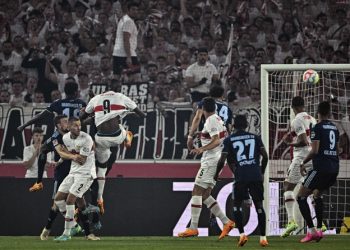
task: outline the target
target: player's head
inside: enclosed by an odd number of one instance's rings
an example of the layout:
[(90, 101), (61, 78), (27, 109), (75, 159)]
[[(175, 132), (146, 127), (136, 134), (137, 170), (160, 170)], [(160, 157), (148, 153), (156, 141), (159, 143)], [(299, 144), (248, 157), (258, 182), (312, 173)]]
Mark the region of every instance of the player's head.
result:
[(73, 116), (68, 119), (68, 128), (72, 135), (76, 137), (79, 136), (81, 128), (81, 123), (79, 118)]
[(247, 119), (245, 115), (237, 115), (234, 119), (234, 128), (238, 130), (244, 130), (248, 127), (248, 123)]
[(320, 117), (320, 119), (326, 119), (330, 116), (331, 112), (331, 106), (329, 102), (327, 101), (322, 101), (324, 102), (320, 102), (318, 106), (318, 113)]
[(291, 107), (292, 105), (293, 110), (299, 112), (304, 109), (304, 101), (303, 97), (299, 96), (295, 96), (294, 98), (293, 96)]
[(42, 128), (38, 127), (34, 127), (33, 132), (32, 130), (32, 135), (33, 143), (36, 144), (41, 144), (43, 140), (43, 132)]
[(131, 18), (135, 18), (137, 15), (138, 10), (139, 6), (138, 3), (131, 1), (127, 4), (127, 10), (128, 14)]
[(211, 97), (215, 98), (219, 98), (223, 97), (224, 93), (224, 88), (218, 85), (213, 85), (215, 86), (211, 87), (209, 94)]
[(78, 94), (78, 86), (73, 77), (73, 80), (67, 78), (66, 81), (64, 88), (64, 92), (65, 92), (67, 98), (77, 98)]
[(207, 113), (214, 113), (216, 109), (216, 103), (214, 99), (210, 97), (205, 97), (203, 100), (203, 111)]
[(54, 121), (56, 128), (60, 131), (64, 133), (67, 133), (68, 131), (68, 117), (65, 115), (57, 115), (54, 119)]

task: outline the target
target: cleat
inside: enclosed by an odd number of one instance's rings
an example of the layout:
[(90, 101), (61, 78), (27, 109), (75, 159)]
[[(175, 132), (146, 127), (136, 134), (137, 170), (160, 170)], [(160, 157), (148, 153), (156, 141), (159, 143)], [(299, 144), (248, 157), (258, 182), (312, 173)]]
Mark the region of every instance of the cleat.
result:
[(101, 239), (100, 238), (91, 233), (92, 234), (90, 234), (84, 237), (88, 240), (96, 241)]
[(85, 215), (92, 213), (100, 213), (100, 211), (99, 207), (95, 206), (91, 204), (89, 204), (83, 212), (82, 210), (82, 214)]
[(233, 221), (229, 220), (229, 222), (225, 224), (221, 233), (219, 237), (219, 241), (220, 240), (227, 236), (230, 231), (234, 228), (235, 223)]
[(322, 230), (318, 230), (320, 231), (316, 231), (318, 232), (316, 233), (318, 238), (317, 237), (316, 242), (319, 242), (324, 236), (323, 235), (323, 231)]
[(178, 237), (184, 238), (187, 237), (193, 237), (198, 236), (199, 232), (198, 233), (198, 229), (193, 229), (187, 228), (185, 231), (178, 234)]
[(124, 142), (124, 146), (127, 148), (130, 148), (132, 144), (133, 137), (133, 133), (130, 131), (126, 131), (127, 135), (126, 133), (126, 138)]
[(101, 230), (102, 226), (101, 222), (99, 221), (97, 222), (92, 224), (92, 226), (91, 226), (93, 231), (96, 231)]
[(76, 234), (82, 233), (82, 229), (80, 225), (78, 224), (76, 224), (75, 227), (72, 228), (70, 232), (70, 235), (73, 236), (78, 235)]
[(316, 233), (310, 233), (308, 232), (305, 237), (300, 240), (300, 243), (306, 243), (314, 240), (318, 241), (320, 240), (318, 235), (316, 231)]
[(43, 185), (42, 182), (38, 182), (40, 183), (36, 183), (31, 187), (29, 189), (30, 192), (34, 192), (39, 191), (43, 189)]
[(104, 202), (101, 198), (100, 200), (97, 200), (97, 205), (99, 209), (101, 215), (103, 215), (105, 213), (104, 206)]
[(322, 223), (322, 227), (321, 228), (322, 232), (328, 231), (327, 230), (327, 226), (324, 224), (326, 223)]
[(71, 236), (65, 235), (64, 234), (54, 239), (54, 241), (59, 242), (61, 242), (71, 240)]
[(260, 240), (260, 245), (263, 247), (267, 247), (268, 245), (268, 241), (266, 240)]
[(293, 221), (292, 221), (288, 223), (285, 230), (282, 234), (281, 237), (285, 238), (286, 237), (290, 236), (292, 232), (294, 232), (298, 227), (298, 225)]
[(50, 232), (50, 230), (46, 229), (46, 227), (43, 228), (45, 229), (43, 229), (41, 234), (40, 235), (40, 239), (44, 241), (44, 240), (48, 240)]
[(239, 241), (237, 245), (239, 247), (240, 247), (244, 246), (247, 241), (248, 241), (248, 237), (246, 235), (242, 235), (241, 237), (240, 235)]

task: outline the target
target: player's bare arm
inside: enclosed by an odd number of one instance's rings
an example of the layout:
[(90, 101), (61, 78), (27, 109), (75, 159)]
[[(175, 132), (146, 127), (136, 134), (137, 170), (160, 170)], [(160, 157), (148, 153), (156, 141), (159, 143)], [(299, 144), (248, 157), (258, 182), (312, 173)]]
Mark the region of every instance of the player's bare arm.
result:
[(297, 141), (293, 143), (291, 137), (289, 136), (283, 137), (283, 140), (287, 145), (295, 147), (303, 147), (308, 145), (308, 142), (306, 133), (304, 133), (300, 134), (297, 138)]
[(201, 109), (197, 109), (194, 117), (192, 121), (187, 140), (187, 146), (189, 150), (193, 149), (193, 139), (197, 130), (203, 114), (203, 110)]
[(228, 154), (227, 152), (223, 152), (222, 151), (221, 156), (217, 164), (217, 167), (216, 172), (214, 178), (214, 180), (217, 180), (221, 171), (223, 168), (225, 164), (226, 159)]
[[(81, 162), (84, 160), (82, 160), (80, 155), (76, 154), (74, 154), (66, 150), (63, 145), (57, 145), (55, 148), (58, 153), (62, 159), (71, 160), (76, 162), (82, 165)], [(85, 160), (86, 162), (86, 158), (85, 156)]]
[(204, 152), (205, 151), (213, 149), (218, 146), (219, 146), (221, 142), (220, 141), (219, 135), (213, 135), (211, 138), (211, 139), (210, 143), (205, 146), (198, 148), (193, 149), (191, 150), (191, 154), (200, 154)]
[(268, 155), (266, 150), (265, 147), (261, 147), (260, 149), (260, 153), (262, 157), (261, 166), (262, 174), (266, 173), (265, 172), (268, 161)]
[(32, 119), (22, 125), (17, 127), (18, 132), (19, 131), (23, 131), (24, 129), (25, 128), (35, 123), (40, 120), (45, 119), (45, 118), (51, 116), (49, 115), (53, 115), (50, 111), (45, 109), (45, 110), (40, 113), (32, 118)]

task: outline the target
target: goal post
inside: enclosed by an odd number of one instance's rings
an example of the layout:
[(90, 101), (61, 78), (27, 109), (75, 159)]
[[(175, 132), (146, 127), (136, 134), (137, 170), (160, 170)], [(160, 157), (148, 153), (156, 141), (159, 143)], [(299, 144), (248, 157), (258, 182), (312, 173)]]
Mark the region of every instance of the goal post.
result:
[[(283, 201), (283, 181), (286, 175), (290, 160), (289, 150), (281, 141), (282, 135), (288, 131), (290, 120), (292, 116), (290, 107), (292, 98), (297, 95), (303, 96), (305, 100), (305, 108), (308, 113), (317, 118), (317, 106), (320, 101), (327, 100), (332, 101), (332, 108), (333, 118), (339, 130), (341, 130), (345, 133), (350, 130), (350, 123), (343, 122), (345, 118), (349, 119), (349, 111), (348, 104), (350, 87), (350, 64), (263, 64), (261, 67), (261, 134), (262, 140), (269, 154), (269, 160), (264, 178), (264, 207), (266, 212), (267, 222), (267, 235), (273, 235), (280, 234), (282, 222), (286, 222), (281, 214), (284, 210)], [(341, 159), (341, 167), (339, 177), (344, 182), (337, 181), (336, 187), (332, 188), (329, 195), (336, 193), (338, 189), (341, 189), (341, 205), (334, 220), (350, 215), (346, 212), (348, 208), (346, 204), (350, 202), (349, 194), (347, 190), (350, 185), (350, 166), (350, 159)], [(320, 79), (317, 84), (309, 84), (302, 81), (303, 72), (311, 68), (319, 73)], [(327, 196), (327, 200), (325, 206), (334, 207), (336, 202), (332, 198)], [(330, 207), (325, 213), (324, 217), (333, 216), (333, 212)], [(338, 227), (340, 227), (338, 222), (330, 222)], [(276, 184), (279, 190), (276, 190)], [(350, 134), (346, 134), (349, 138)]]

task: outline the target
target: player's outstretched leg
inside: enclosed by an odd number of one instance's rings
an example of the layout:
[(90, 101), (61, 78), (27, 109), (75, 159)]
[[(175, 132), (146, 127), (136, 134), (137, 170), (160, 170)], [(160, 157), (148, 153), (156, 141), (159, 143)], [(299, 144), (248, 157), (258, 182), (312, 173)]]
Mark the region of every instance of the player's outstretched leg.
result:
[(266, 236), (266, 216), (262, 203), (262, 201), (256, 201), (254, 202), (258, 218), (258, 224), (260, 231), (260, 245), (264, 247), (268, 246), (268, 242)]
[(100, 210), (101, 215), (103, 215), (105, 211), (104, 206), (103, 194), (104, 190), (105, 182), (105, 177), (107, 170), (106, 164), (98, 164), (97, 173), (98, 190), (97, 195), (97, 204)]
[(237, 229), (238, 228), (240, 235), (239, 241), (237, 245), (239, 247), (244, 246), (248, 240), (248, 237), (245, 235), (243, 225), (243, 218), (242, 211), (241, 202), (236, 202), (234, 201), (233, 213), (233, 217), (235, 221), (236, 225)]
[[(295, 204), (295, 197), (293, 191), (293, 190), (288, 189), (288, 190), (284, 192), (284, 197), (285, 207), (287, 212), (288, 220), (288, 224), (287, 224), (285, 229), (281, 235), (281, 237), (287, 237), (291, 235), (298, 227), (298, 226), (295, 221), (293, 212)], [(285, 183), (285, 185), (291, 185), (296, 186), (293, 184), (289, 183)]]
[(55, 205), (51, 207), (50, 210), (46, 226), (43, 229), (41, 234), (40, 235), (40, 239), (43, 240), (48, 240), (49, 235), (51, 230), (52, 225), (56, 218), (58, 213), (59, 213), (58, 209)]
[(30, 193), (31, 192), (34, 192), (42, 190), (43, 188), (42, 180), (45, 167), (45, 165), (47, 161), (47, 152), (41, 152), (38, 157), (38, 177), (36, 183), (34, 183), (32, 187), (29, 188)]
[(308, 231), (305, 237), (300, 240), (301, 243), (304, 243), (309, 242), (314, 240), (319, 241), (320, 239), (320, 237), (315, 227), (314, 226), (309, 206), (307, 202), (307, 197), (298, 197), (298, 202), (301, 213), (308, 227)]

